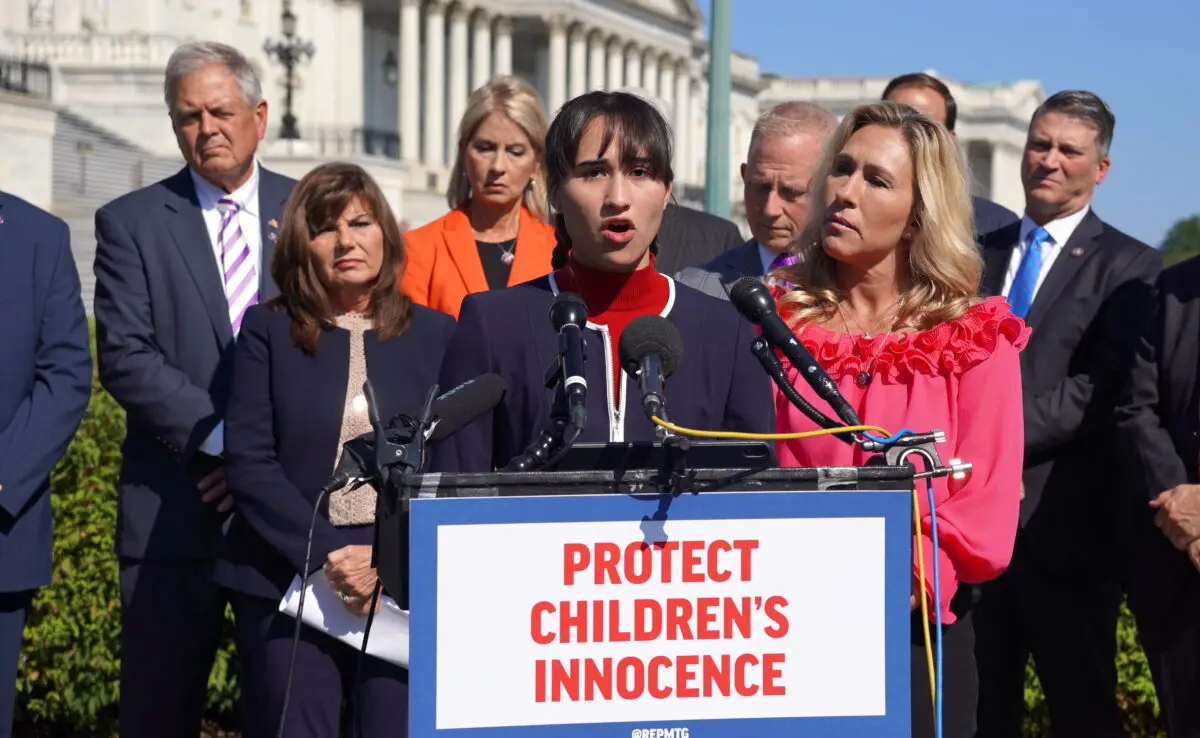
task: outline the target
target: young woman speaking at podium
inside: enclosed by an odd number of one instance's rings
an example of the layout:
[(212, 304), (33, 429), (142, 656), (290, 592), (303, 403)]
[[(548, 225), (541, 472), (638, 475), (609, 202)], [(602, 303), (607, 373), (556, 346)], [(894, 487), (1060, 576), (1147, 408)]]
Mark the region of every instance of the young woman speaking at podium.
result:
[[(934, 481), (942, 634), (942, 684), (943, 734), (946, 738), (974, 736), (977, 685), (970, 614), (970, 588), (959, 584), (986, 582), (1003, 571), (1010, 560), (1017, 526), (1023, 458), (1023, 420), (1019, 354), (1030, 332), (1000, 298), (977, 300), (983, 264), (975, 246), (965, 169), (953, 137), (939, 124), (901, 104), (881, 103), (858, 108), (846, 116), (826, 148), (812, 179), (813, 216), (797, 240), (799, 264), (776, 274), (797, 287), (778, 298), (780, 312), (866, 424), (894, 430), (944, 431), (947, 439), (936, 448), (943, 461), (956, 457), (974, 466), (965, 480), (940, 478)], [(934, 618), (932, 518), (924, 482), (918, 482), (924, 583), (921, 587), (914, 555), (912, 691), (913, 736), (935, 735), (921, 609)], [(868, 456), (860, 447), (827, 436), (779, 443), (779, 456), (783, 466), (862, 465)], [(780, 395), (776, 400), (780, 433), (814, 430), (817, 426)], [(818, 399), (793, 370), (789, 379), (811, 403)]]
[(545, 387), (545, 375), (558, 355), (558, 335), (549, 317), (551, 305), (562, 290), (578, 294), (586, 305), (586, 422), (577, 442), (647, 442), (656, 440), (656, 428), (640, 410), (639, 390), (619, 364), (618, 347), (622, 331), (636, 316), (660, 315), (676, 326), (685, 348), (683, 359), (665, 384), (670, 419), (686, 427), (766, 432), (775, 430), (770, 381), (748, 349), (755, 335), (754, 328), (726, 303), (680, 284), (655, 270), (655, 240), (672, 191), (670, 126), (649, 102), (628, 93), (592, 92), (569, 101), (558, 113), (548, 132), (546, 151), (549, 201), (556, 212), (556, 243), (552, 274), (515, 287), (469, 295), (463, 302), (457, 329), (444, 358), (439, 385), (448, 388), (483, 373), (496, 372), (507, 380), (509, 390), (499, 408), (433, 447), (431, 470), (446, 472), (486, 472), (503, 468), (530, 445), (549, 424), (554, 393)]

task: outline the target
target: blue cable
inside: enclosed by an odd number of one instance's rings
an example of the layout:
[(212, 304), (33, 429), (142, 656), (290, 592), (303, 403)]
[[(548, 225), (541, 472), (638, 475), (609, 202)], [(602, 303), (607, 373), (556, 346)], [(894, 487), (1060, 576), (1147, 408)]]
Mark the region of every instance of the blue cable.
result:
[(942, 626), (939, 567), (938, 563), (939, 553), (936, 513), (932, 478), (926, 478), (931, 517), (931, 539), (932, 543), (935, 627), (937, 638), (935, 652), (935, 738), (942, 738), (943, 732), (943, 671), (942, 667), (943, 661)]
[(870, 440), (878, 443), (887, 445), (892, 444), (903, 437), (915, 433), (910, 429), (906, 428), (886, 438), (879, 437), (868, 431), (864, 431), (863, 435)]

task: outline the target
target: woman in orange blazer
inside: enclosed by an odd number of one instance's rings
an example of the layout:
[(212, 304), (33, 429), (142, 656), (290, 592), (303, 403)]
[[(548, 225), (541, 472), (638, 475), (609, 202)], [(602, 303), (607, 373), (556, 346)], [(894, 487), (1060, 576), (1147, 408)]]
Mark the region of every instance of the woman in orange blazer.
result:
[(415, 302), (458, 317), (461, 302), (468, 294), (515, 285), (551, 272), (551, 257), (556, 241), (553, 228), (549, 223), (545, 179), (544, 145), (548, 125), (543, 104), (535, 89), (516, 77), (500, 77), (477, 89), (471, 96), (459, 127), (457, 154), (447, 195), (451, 211), (441, 218), (405, 234), (408, 259), (401, 288)]

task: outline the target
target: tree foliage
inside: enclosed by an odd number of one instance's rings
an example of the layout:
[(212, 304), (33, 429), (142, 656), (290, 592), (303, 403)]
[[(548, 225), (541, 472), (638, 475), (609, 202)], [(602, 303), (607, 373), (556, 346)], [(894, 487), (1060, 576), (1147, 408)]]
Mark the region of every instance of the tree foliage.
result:
[(1200, 255), (1200, 215), (1195, 215), (1177, 221), (1168, 232), (1163, 243), (1162, 248), (1165, 264), (1170, 265), (1183, 261), (1194, 256)]

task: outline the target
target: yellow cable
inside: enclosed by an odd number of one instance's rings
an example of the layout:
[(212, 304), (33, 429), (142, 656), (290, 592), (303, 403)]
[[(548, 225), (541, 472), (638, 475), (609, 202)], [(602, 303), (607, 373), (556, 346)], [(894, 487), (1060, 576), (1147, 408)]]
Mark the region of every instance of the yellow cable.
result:
[[(688, 436), (709, 438), (756, 440), (795, 440), (850, 432), (854, 433), (872, 431), (890, 437), (891, 433), (881, 427), (866, 425), (835, 427), (803, 432), (767, 434), (731, 431), (709, 431), (692, 429), (681, 427), (655, 416), (650, 416), (651, 421), (665, 429)], [(917, 548), (918, 577), (921, 588), (920, 597), (925, 645), (931, 692), (935, 714), (937, 704), (934, 660), (928, 612), (928, 604), (925, 595), (925, 576), (920, 523), (920, 513), (918, 493), (914, 486), (913, 496), (914, 512), (915, 544)]]
[(913, 500), (915, 536), (914, 543), (917, 549), (918, 581), (920, 589), (918, 594), (921, 608), (924, 639), (933, 708), (936, 714), (936, 685), (934, 661), (925, 585), (926, 581), (924, 565), (920, 523), (920, 511), (918, 494), (914, 486)]
[(888, 432), (880, 427), (868, 425), (846, 426), (831, 428), (825, 428), (806, 432), (784, 433), (755, 433), (731, 431), (710, 431), (690, 429), (675, 425), (655, 416), (651, 416), (651, 421), (668, 430), (685, 435), (704, 438), (738, 439), (749, 440), (795, 440), (826, 435), (834, 435), (847, 432), (853, 433), (871, 431), (890, 436)]

